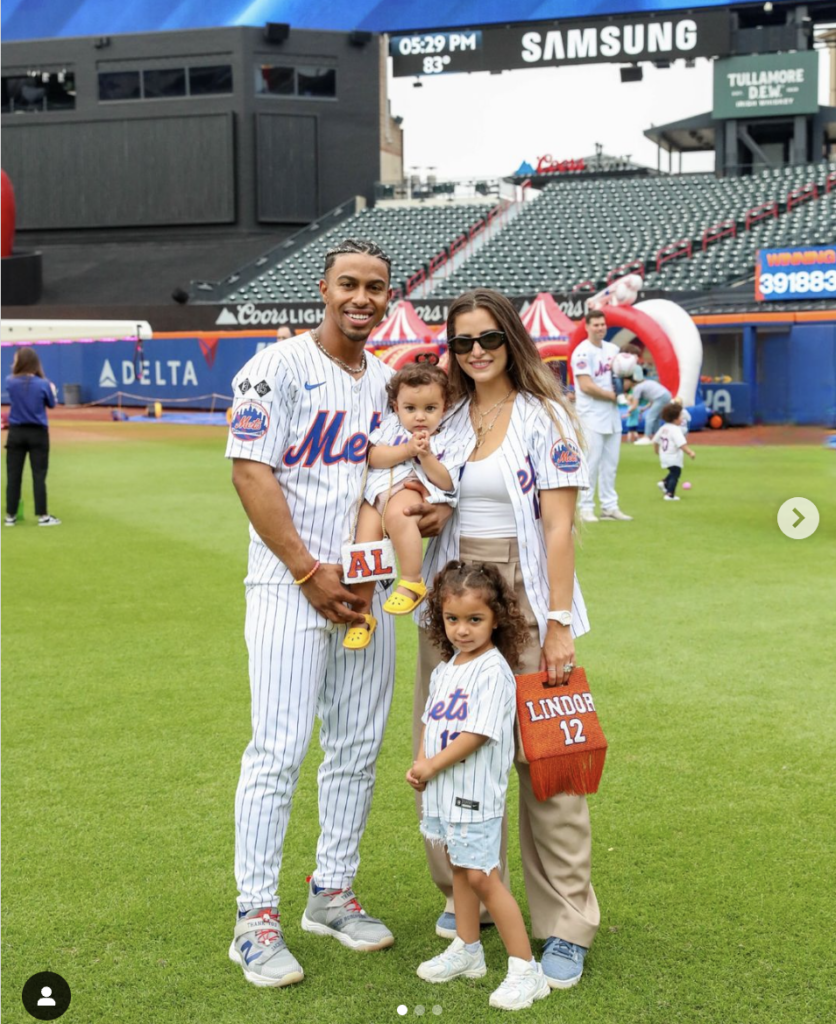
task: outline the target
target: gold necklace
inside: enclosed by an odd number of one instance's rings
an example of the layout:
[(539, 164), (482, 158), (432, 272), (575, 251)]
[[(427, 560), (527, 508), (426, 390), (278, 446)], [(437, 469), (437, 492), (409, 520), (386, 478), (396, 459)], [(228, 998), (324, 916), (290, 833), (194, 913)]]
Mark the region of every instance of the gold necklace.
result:
[[(479, 415), (479, 422), (478, 426), (474, 425), (477, 437), (476, 449), (482, 448), (487, 435), (493, 428), (498, 419), (504, 405), (514, 392), (513, 386), (508, 392), (499, 402), (483, 413), (476, 403), (475, 397), (472, 403), (472, 407)], [(494, 417), (487, 427), (484, 427), (484, 419), (496, 410)]]
[(366, 369), (366, 355), (363, 350), (360, 367), (352, 367), (337, 357), (332, 354), (320, 343), (318, 335), (318, 330), (312, 330), (310, 333), (315, 343), (320, 350), (327, 357), (342, 369), (349, 373), (354, 374), (363, 373)]

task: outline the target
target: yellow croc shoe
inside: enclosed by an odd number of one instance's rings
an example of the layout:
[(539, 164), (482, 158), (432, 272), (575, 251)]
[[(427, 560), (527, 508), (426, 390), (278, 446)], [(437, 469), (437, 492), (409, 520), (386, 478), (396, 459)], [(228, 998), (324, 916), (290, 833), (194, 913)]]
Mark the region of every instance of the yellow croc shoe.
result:
[(401, 579), (396, 586), (406, 589), (414, 593), (416, 597), (412, 599), (398, 593), (396, 588), (383, 605), (383, 611), (393, 615), (403, 615), (408, 614), (415, 610), (425, 597), (427, 593), (427, 588), (423, 580), (416, 582), (408, 581)]
[(364, 626), (353, 626), (347, 632), (343, 642), (343, 647), (354, 650), (361, 650), (367, 647), (376, 628), (377, 624), (376, 617), (366, 613), (365, 618), (368, 629)]

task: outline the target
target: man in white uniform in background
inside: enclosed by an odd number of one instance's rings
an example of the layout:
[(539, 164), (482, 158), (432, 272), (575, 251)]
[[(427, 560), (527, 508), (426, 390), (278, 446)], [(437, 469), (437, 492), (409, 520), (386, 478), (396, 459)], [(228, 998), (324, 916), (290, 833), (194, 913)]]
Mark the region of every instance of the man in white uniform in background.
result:
[(589, 522), (599, 521), (594, 510), (594, 496), (597, 489), (600, 508), (600, 519), (628, 521), (633, 518), (620, 511), (615, 485), (622, 435), (622, 423), (613, 382), (611, 369), (613, 357), (620, 351), (618, 346), (605, 340), (607, 326), (604, 313), (591, 309), (585, 316), (588, 337), (574, 351), (571, 360), (576, 392), (576, 406), (583, 430), (586, 445), (590, 484), (588, 489), (581, 491), (579, 501), (582, 520)]

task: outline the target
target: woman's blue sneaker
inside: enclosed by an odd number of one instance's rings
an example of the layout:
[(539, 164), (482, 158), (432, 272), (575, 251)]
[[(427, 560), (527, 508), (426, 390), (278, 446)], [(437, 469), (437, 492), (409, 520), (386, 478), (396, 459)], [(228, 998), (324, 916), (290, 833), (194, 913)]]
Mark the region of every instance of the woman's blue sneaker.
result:
[(570, 988), (577, 984), (582, 975), (585, 956), (588, 950), (581, 946), (555, 937), (551, 937), (546, 940), (541, 960), (541, 964), (547, 981), (551, 988)]
[(442, 938), (453, 939), (457, 938), (455, 914), (448, 912), (443, 912), (437, 920), (435, 930), (437, 935)]

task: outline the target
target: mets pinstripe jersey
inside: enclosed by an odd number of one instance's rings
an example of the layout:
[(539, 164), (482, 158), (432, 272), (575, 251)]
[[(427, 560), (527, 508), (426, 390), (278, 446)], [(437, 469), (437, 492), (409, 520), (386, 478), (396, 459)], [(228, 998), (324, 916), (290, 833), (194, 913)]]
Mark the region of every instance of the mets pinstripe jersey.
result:
[[(613, 358), (620, 350), (616, 344), (604, 341), (599, 348), (588, 339), (577, 346), (572, 355), (571, 362), (572, 372), (576, 380), (579, 376), (588, 375), (596, 386), (608, 390), (613, 390), (614, 386), (611, 368)], [(616, 404), (610, 401), (585, 394), (576, 384), (576, 409), (585, 429), (590, 429), (600, 433), (621, 433), (622, 427), (620, 412)]]
[(480, 656), (461, 665), (457, 665), (458, 653), (448, 662), (440, 664), (431, 675), (429, 695), (422, 719), (425, 725), (424, 753), (429, 759), (444, 749), (462, 732), (486, 736), (489, 740), (464, 760), (444, 770), (427, 783), (423, 796), (424, 817), (437, 817), (447, 822), (473, 822), (503, 817), (509, 772), (514, 758), (514, 728), (516, 697), (516, 685), (512, 669), (495, 647)]
[[(540, 518), (539, 491), (565, 487), (584, 489), (589, 486), (586, 465), (572, 421), (557, 403), (552, 403), (552, 411), (561, 428), (557, 426), (538, 399), (519, 393), (515, 400), (506, 436), (497, 454), (513, 508), (520, 554), (520, 565), (528, 598), (537, 620), (541, 645), (545, 640), (549, 602), (549, 588), (545, 536)], [(449, 560), (459, 557), (460, 514), (458, 507), (445, 525), (440, 535), (430, 541), (425, 556), (423, 570), (424, 579), (431, 580)], [(580, 588), (575, 577), (572, 607), (572, 633), (576, 637), (589, 631), (589, 622)], [(445, 427), (457, 433), (470, 430), (469, 456), (475, 446), (475, 435), (470, 424), (469, 407), (466, 401), (451, 416)], [(415, 622), (420, 622), (421, 609), (415, 615)]]
[[(268, 346), (246, 363), (233, 380), (234, 401), (226, 457), (254, 460), (271, 466), (286, 498), (294, 524), (304, 544), (315, 559), (329, 563), (341, 563), (341, 545), (349, 541), (362, 483), (369, 434), (379, 426), (388, 402), (384, 386), (393, 372), (372, 354), (367, 354), (367, 371), (360, 380), (354, 380), (318, 349), (309, 333)], [(250, 526), (249, 570), (245, 583), (292, 583), (292, 575)], [(327, 405), (323, 405), (322, 395), (328, 395)]]
[[(458, 434), (445, 427), (429, 438), (431, 452), (450, 474), (454, 485), (450, 491), (441, 490), (428, 479), (418, 459), (409, 459), (395, 466), (391, 474), (392, 486), (399, 485), (413, 473), (428, 491), (427, 502), (454, 505), (456, 501), (458, 481), (462, 467), (469, 454), (467, 435)], [(369, 437), (370, 445), (396, 446), (407, 443), (411, 435), (401, 424), (396, 414), (392, 412), (383, 421), (380, 427)], [(386, 491), (390, 483), (390, 469), (370, 469), (365, 490), (365, 499), (372, 505), (378, 496)]]

